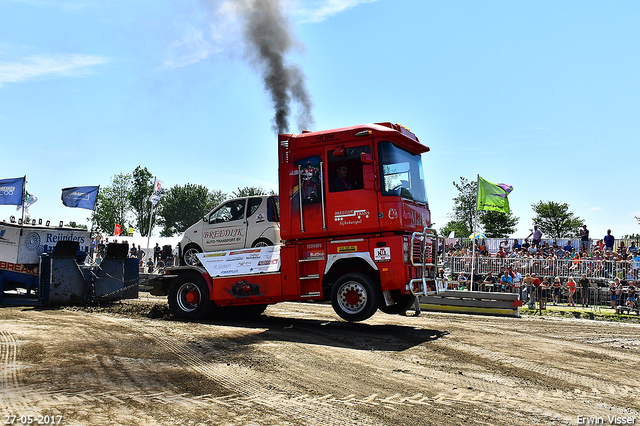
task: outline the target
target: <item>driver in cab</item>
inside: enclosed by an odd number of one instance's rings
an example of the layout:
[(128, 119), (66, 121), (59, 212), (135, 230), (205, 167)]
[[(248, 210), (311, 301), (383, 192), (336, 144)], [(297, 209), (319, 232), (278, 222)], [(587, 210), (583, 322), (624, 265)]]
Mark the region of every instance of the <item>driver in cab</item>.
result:
[(334, 181), (334, 187), (335, 191), (347, 191), (353, 189), (347, 178), (348, 169), (345, 165), (341, 165), (336, 168), (336, 177)]

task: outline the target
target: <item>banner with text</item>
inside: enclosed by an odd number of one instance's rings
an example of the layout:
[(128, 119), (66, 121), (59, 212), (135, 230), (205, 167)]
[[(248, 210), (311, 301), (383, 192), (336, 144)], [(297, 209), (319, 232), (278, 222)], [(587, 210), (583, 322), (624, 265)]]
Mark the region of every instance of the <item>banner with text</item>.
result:
[(207, 271), (212, 277), (217, 276), (244, 275), (271, 272), (276, 272), (280, 270), (280, 246), (270, 246), (266, 247), (241, 249), (218, 252), (204, 253), (197, 254), (198, 258)]

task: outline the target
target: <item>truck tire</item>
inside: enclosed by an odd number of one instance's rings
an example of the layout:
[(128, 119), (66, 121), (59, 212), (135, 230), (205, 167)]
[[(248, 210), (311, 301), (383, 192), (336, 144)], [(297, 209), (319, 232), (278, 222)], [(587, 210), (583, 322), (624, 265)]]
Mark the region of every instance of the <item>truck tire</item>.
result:
[(198, 266), (200, 263), (196, 255), (197, 253), (202, 253), (202, 249), (198, 246), (194, 244), (188, 244), (185, 248), (182, 253), (182, 261), (183, 265), (188, 266)]
[(269, 240), (265, 238), (258, 238), (252, 245), (252, 247), (262, 247), (273, 246), (273, 243)]
[(168, 302), (169, 308), (172, 314), (177, 317), (189, 319), (205, 319), (213, 314), (214, 303), (210, 299), (209, 289), (204, 279), (198, 274), (194, 272), (188, 272), (180, 275), (173, 280), (169, 288), (168, 295)]
[(381, 295), (380, 289), (375, 286), (372, 279), (366, 275), (358, 273), (346, 274), (339, 278), (333, 286), (331, 294), (332, 307), (337, 314), (346, 321), (353, 322), (365, 320), (372, 316), (378, 308), (380, 303)]
[(415, 296), (410, 294), (411, 295), (399, 295), (394, 298), (395, 302), (393, 305), (387, 306), (383, 299), (381, 302), (379, 308), (384, 313), (393, 315), (402, 314), (406, 312), (410, 308), (414, 305)]

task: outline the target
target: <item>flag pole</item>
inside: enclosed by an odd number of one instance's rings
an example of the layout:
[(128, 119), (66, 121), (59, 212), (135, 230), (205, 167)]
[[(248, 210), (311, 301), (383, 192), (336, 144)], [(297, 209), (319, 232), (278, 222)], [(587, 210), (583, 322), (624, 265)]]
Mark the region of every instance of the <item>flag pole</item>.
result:
[(24, 234), (23, 233), (24, 221), (24, 214), (25, 210), (24, 203), (26, 188), (27, 181), (26, 180), (26, 174), (23, 179), (22, 192), (21, 202), (22, 212), (21, 222), (20, 235)]
[[(149, 229), (148, 233), (147, 248), (147, 252), (149, 252), (150, 239), (152, 227), (152, 221), (154, 208), (155, 204), (150, 200), (148, 201), (152, 204), (150, 214)], [(157, 177), (155, 175), (154, 178), (153, 191), (155, 191), (155, 189), (157, 181)]]
[(477, 208), (479, 188), (479, 174), (477, 174), (477, 183), (476, 200), (475, 205), (476, 213), (473, 218), (473, 227), (472, 234), (473, 238), (472, 251), (471, 279), (471, 284), (469, 287), (468, 291), (472, 290), (474, 282), (475, 268), (475, 262), (476, 236), (475, 236), (477, 225)]

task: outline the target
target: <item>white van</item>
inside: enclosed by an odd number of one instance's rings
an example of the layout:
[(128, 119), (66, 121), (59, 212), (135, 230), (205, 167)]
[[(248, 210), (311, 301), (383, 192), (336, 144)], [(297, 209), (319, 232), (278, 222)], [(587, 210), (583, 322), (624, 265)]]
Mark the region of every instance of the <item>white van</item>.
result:
[(226, 201), (207, 214), (204, 218), (187, 229), (181, 242), (181, 264), (188, 265), (198, 265), (197, 253), (228, 250), (250, 247), (260, 247), (280, 244), (279, 205), (279, 200), (277, 196), (264, 195), (238, 198)]

